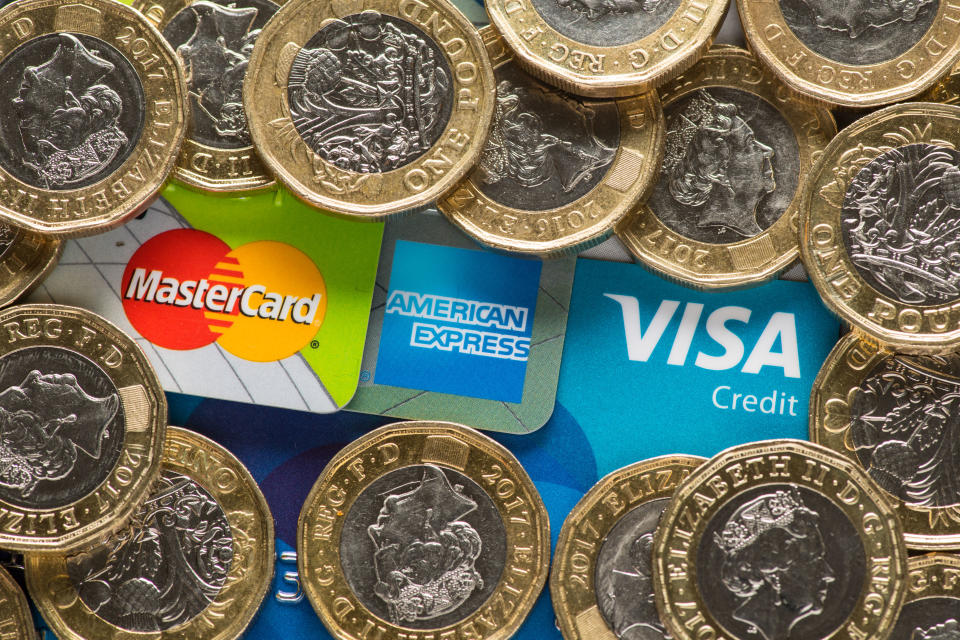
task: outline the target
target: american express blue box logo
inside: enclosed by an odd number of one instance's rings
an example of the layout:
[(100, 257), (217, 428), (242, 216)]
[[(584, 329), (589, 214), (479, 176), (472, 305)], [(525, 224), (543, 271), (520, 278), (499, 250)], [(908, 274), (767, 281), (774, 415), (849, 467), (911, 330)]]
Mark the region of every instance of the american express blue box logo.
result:
[(525, 260), (474, 250), (397, 240), (376, 366), (375, 383), (509, 402), (521, 402), (542, 265), (539, 261)]

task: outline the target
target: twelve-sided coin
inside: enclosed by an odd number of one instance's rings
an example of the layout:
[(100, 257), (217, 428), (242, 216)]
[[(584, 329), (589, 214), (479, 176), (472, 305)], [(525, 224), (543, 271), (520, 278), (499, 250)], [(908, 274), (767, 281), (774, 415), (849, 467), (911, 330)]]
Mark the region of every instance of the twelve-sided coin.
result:
[(733, 640), (799, 638), (850, 640), (886, 637), (896, 621), (904, 596), (907, 554), (899, 520), (883, 493), (859, 466), (821, 446), (797, 440), (778, 440), (738, 446), (724, 451), (699, 467), (677, 488), (654, 537), (654, 589), (663, 622), (676, 640), (725, 637)]
[(26, 556), (27, 581), (31, 594), (49, 625), (61, 640), (149, 637), (158, 639), (233, 640), (242, 634), (258, 610), (273, 577), (275, 557), (273, 519), (263, 495), (249, 472), (230, 452), (201, 435), (176, 427), (168, 429), (163, 451), (163, 472), (147, 499), (139, 505), (129, 527), (96, 547), (76, 555)]
[(453, 222), (480, 242), (504, 250), (547, 255), (579, 250), (608, 236), (614, 224), (650, 190), (660, 156), (663, 136), (662, 115), (655, 92), (617, 101), (583, 99), (544, 85), (523, 71), (493, 25), (479, 30), (495, 69), (497, 85), (497, 104), (488, 139), (475, 169), (438, 201), (438, 207)]
[(960, 345), (960, 231), (960, 152), (957, 148), (960, 106), (929, 103), (904, 103), (881, 109), (851, 124), (832, 140), (805, 180), (801, 218), (801, 255), (813, 282), (827, 306), (872, 340), (904, 353), (943, 353)]
[(666, 148), (658, 179), (649, 199), (619, 224), (616, 233), (632, 253), (652, 270), (699, 289), (741, 286), (769, 279), (798, 257), (797, 229), (802, 181), (837, 129), (828, 110), (803, 103), (748, 52), (731, 46), (717, 46), (688, 71), (659, 89), (667, 122)]
[(307, 203), (342, 214), (370, 218), (425, 207), (466, 174), (482, 150), (493, 112), (495, 86), (490, 62), (474, 26), (448, 0), (376, 0), (366, 3), (349, 0), (318, 3), (313, 0), (292, 0), (283, 6), (264, 28), (254, 48), (244, 87), (244, 104), (253, 141), (268, 167), (292, 192)]
[(960, 455), (956, 443), (960, 442), (960, 423), (954, 418), (960, 411), (960, 357), (955, 355), (933, 356), (909, 356), (885, 351), (851, 333), (844, 337), (830, 353), (814, 383), (810, 403), (810, 439), (826, 446), (858, 463), (888, 495), (903, 525), (907, 546), (921, 549), (948, 549), (960, 546), (960, 528), (955, 517), (960, 500)]
[(58, 553), (83, 547), (123, 527), (157, 478), (166, 423), (166, 400), (157, 376), (142, 350), (131, 338), (93, 312), (56, 305), (19, 305), (0, 312), (0, 416), (4, 436), (0, 450), (0, 548), (40, 553)]
[(485, 5), (491, 20), (517, 55), (517, 59), (531, 74), (568, 92), (589, 97), (622, 97), (652, 91), (693, 64), (709, 46), (727, 10), (728, 0), (492, 0)]
[(112, 0), (85, 0), (82, 4), (55, 0), (23, 0), (0, 9), (0, 32), (7, 34), (0, 59), (0, 101), (9, 110), (0, 121), (0, 218), (39, 233), (74, 235), (97, 233), (125, 222), (158, 193), (174, 165), (186, 127), (186, 83), (175, 53), (140, 12)]
[(504, 446), (468, 427), (444, 422), (404, 422), (379, 428), (351, 443), (330, 461), (313, 487), (301, 511), (297, 540), (299, 573), (306, 595), (334, 637), (481, 638), (505, 640), (515, 633), (542, 590), (549, 567), (549, 521), (539, 493), (515, 457)]
[(19, 298), (23, 297), (41, 283), (57, 264), (64, 244), (58, 237), (31, 232), (24, 229), (0, 222), (0, 307), (9, 305)]
[(158, 28), (177, 53), (186, 71), (189, 95), (190, 121), (174, 174), (183, 183), (210, 193), (219, 193), (256, 190), (270, 187), (275, 182), (252, 145), (242, 101), (242, 86), (256, 39), (266, 23), (286, 0), (137, 0), (132, 4)]
[(931, 554), (909, 559), (907, 596), (896, 625), (889, 637), (890, 640), (951, 640), (960, 637), (960, 556), (945, 554)]
[(598, 640), (606, 638), (621, 638), (625, 640), (663, 640), (668, 634), (655, 606), (652, 579), (654, 532), (674, 490), (696, 468), (706, 460), (698, 457), (673, 455), (655, 458), (627, 466), (604, 477), (578, 502), (565, 521), (558, 540), (550, 583), (551, 593), (558, 624), (566, 640)]
[(0, 633), (11, 640), (28, 640), (38, 637), (33, 621), (30, 609), (22, 589), (4, 568), (0, 567)]
[(862, 0), (838, 3), (821, 0), (737, 0), (739, 13), (750, 49), (790, 87), (816, 101), (852, 107), (877, 106), (907, 99), (924, 90), (948, 72), (960, 55), (960, 8), (940, 0), (918, 0), (905, 3), (893, 1), (870, 2)]

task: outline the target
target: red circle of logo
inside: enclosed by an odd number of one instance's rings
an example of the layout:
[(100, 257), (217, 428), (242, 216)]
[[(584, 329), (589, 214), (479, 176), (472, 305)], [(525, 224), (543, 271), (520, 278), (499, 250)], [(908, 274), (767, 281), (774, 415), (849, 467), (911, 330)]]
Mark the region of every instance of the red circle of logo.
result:
[(203, 290), (219, 283), (230, 289), (242, 286), (243, 275), (239, 264), (227, 257), (230, 247), (214, 235), (191, 229), (180, 229), (162, 233), (145, 242), (130, 259), (123, 276), (121, 294), (127, 318), (142, 336), (157, 346), (178, 350), (196, 349), (215, 342), (220, 334), (211, 330), (211, 326), (229, 327), (232, 323), (224, 319), (209, 320), (201, 303)]

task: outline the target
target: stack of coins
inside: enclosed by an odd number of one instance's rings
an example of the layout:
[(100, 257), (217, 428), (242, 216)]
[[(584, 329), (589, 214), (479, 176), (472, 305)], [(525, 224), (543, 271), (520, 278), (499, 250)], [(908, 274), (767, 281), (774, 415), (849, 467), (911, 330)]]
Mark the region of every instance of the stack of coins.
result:
[[(682, 454), (638, 462), (605, 478), (572, 510), (560, 534), (550, 583), (559, 627), (566, 638), (875, 638), (946, 639), (960, 636), (955, 607), (960, 543), (955, 420), (960, 371), (960, 95), (952, 69), (960, 57), (960, 18), (952, 4), (930, 0), (833, 5), (811, 0), (737, 0), (748, 49), (710, 45), (729, 4), (721, 0), (493, 0), (486, 5), (492, 24), (478, 31), (449, 0), (134, 0), (16, 0), (0, 9), (0, 99), (8, 108), (0, 126), (0, 314), (0, 548), (25, 554), (26, 580), (39, 610), (60, 638), (151, 636), (229, 640), (243, 633), (265, 595), (273, 567), (273, 521), (263, 496), (242, 464), (216, 443), (167, 424), (165, 399), (155, 373), (133, 339), (94, 314), (70, 307), (12, 304), (54, 267), (64, 238), (101, 233), (138, 215), (170, 179), (215, 196), (239, 196), (282, 187), (321, 211), (366, 221), (435, 205), (462, 231), (493, 249), (552, 258), (617, 235), (641, 264), (670, 280), (706, 290), (759, 285), (800, 258), (826, 305), (853, 328), (826, 361), (812, 392), (810, 440), (744, 444), (705, 460)], [(466, 426), (425, 422), (388, 425), (349, 445), (324, 468), (302, 511), (298, 536), (299, 566), (307, 596), (334, 636), (356, 638), (508, 638), (518, 629), (548, 578), (550, 545), (547, 515), (535, 487), (510, 451)], [(0, 628), (30, 634), (24, 597), (0, 571)], [(838, 133), (834, 119), (879, 106)], [(908, 560), (908, 549), (940, 552)]]

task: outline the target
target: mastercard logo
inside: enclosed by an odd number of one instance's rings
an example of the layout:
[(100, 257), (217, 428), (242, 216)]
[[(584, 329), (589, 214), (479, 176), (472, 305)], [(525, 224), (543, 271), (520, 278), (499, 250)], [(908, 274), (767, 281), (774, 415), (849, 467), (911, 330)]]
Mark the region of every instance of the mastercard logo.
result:
[(178, 350), (198, 349), (215, 343), (239, 358), (257, 362), (273, 362), (294, 355), (310, 343), (323, 323), (327, 306), (325, 281), (315, 264), (302, 252), (287, 244), (271, 241), (256, 241), (233, 249), (214, 235), (201, 231), (184, 229), (165, 232), (150, 239), (137, 250), (125, 269), (121, 288), (123, 305), (129, 321), (142, 336), (157, 346)]

